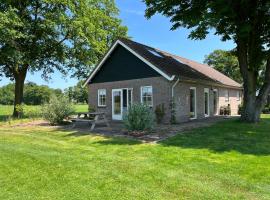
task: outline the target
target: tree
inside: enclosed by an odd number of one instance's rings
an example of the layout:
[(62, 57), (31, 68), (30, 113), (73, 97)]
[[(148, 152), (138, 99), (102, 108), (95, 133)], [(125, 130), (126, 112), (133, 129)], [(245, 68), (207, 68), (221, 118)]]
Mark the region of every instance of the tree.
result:
[(87, 87), (83, 87), (82, 85), (83, 85), (85, 81), (81, 80), (83, 81), (79, 81), (76, 86), (70, 87), (66, 89), (65, 90), (65, 95), (69, 100), (69, 102), (84, 103), (88, 103), (88, 92)]
[(88, 92), (87, 87), (83, 87), (84, 81), (79, 81), (76, 86), (73, 87), (73, 99), (78, 103), (87, 103), (88, 101)]
[(70, 103), (71, 102), (73, 101), (73, 87), (69, 87), (64, 90), (64, 95), (66, 96)]
[[(63, 94), (61, 89), (52, 89), (45, 85), (36, 85), (38, 84), (31, 82), (27, 82), (24, 87), (23, 102), (28, 105), (40, 105), (48, 102), (52, 95), (54, 95), (58, 98), (62, 98)], [(0, 104), (8, 105), (12, 105), (14, 100), (14, 92), (15, 84), (11, 83), (0, 88)]]
[(0, 87), (0, 104), (6, 105), (10, 105), (13, 104), (14, 98), (14, 84), (11, 83), (2, 87)]
[[(210, 29), (214, 30), (216, 35), (220, 35), (223, 41), (232, 40), (236, 43), (236, 54), (239, 64), (241, 73), (243, 80), (244, 94), (243, 111), (241, 115), (241, 120), (248, 122), (258, 122), (260, 119), (260, 113), (266, 102), (267, 96), (270, 91), (270, 17), (269, 13), (270, 7), (270, 2), (267, 0), (244, 0), (240, 1), (230, 0), (194, 0), (190, 1), (182, 0), (177, 1), (165, 0), (144, 0), (147, 6), (146, 13), (148, 19), (156, 13), (160, 13), (171, 19), (172, 24), (172, 30), (182, 27), (192, 29), (189, 38), (194, 39), (204, 39), (209, 32)], [(257, 96), (256, 94), (261, 77), (263, 77), (262, 86), (260, 85)]]
[(49, 102), (49, 100), (52, 95), (54, 91), (54, 90), (50, 88), (47, 86), (42, 85), (40, 86), (34, 83), (30, 82), (25, 84), (25, 89), (23, 97), (24, 103), (28, 105), (41, 105), (41, 104)]
[(121, 25), (121, 21), (117, 18), (118, 14), (118, 10), (115, 5), (114, 1), (106, 0), (76, 0), (72, 1), (64, 0), (18, 0), (14, 1), (8, 0), (2, 0), (0, 4), (0, 76), (5, 76), (15, 81), (14, 117), (18, 117), (19, 113), (16, 109), (16, 105), (22, 103), (25, 78), (28, 72), (42, 71), (42, 77), (48, 79), (56, 69), (66, 75), (68, 71), (72, 71), (72, 76), (82, 77), (86, 76), (91, 68), (101, 57), (105, 53), (107, 49), (117, 37), (126, 35), (127, 28)]
[(237, 58), (233, 53), (232, 51), (218, 50), (214, 50), (213, 52), (206, 56), (205, 57), (204, 63), (208, 64), (209, 66), (213, 66), (213, 68), (219, 71), (239, 83), (242, 83), (243, 80), (241, 75), (239, 66)]

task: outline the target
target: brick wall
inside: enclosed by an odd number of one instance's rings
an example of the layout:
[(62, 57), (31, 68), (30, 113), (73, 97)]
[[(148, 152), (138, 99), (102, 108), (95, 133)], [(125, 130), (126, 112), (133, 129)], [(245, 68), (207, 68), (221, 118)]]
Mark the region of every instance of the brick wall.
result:
[[(229, 103), (231, 107), (231, 115), (237, 115), (238, 113), (238, 105), (240, 105), (242, 101), (242, 99), (238, 100), (237, 95), (237, 91), (239, 91), (239, 90), (223, 88), (219, 88), (219, 109), (222, 106), (228, 106)], [(225, 96), (226, 90), (230, 91), (229, 92), (229, 101), (226, 101)], [(241, 90), (240, 93), (241, 95)]]
[[(111, 119), (112, 117), (112, 89), (133, 88), (133, 102), (141, 102), (140, 90), (141, 86), (152, 86), (153, 90), (153, 110), (158, 104), (164, 103), (166, 110), (165, 123), (169, 122), (170, 116), (170, 108), (169, 108), (171, 89), (171, 83), (162, 77), (153, 77), (151, 78), (135, 79), (131, 80), (111, 82), (101, 83), (89, 84), (89, 105), (94, 108), (98, 111), (102, 111), (107, 113), (108, 118)], [(106, 103), (106, 107), (98, 107), (98, 89), (106, 89), (107, 97)]]
[[(164, 103), (166, 110), (166, 114), (164, 118), (164, 122), (167, 123), (170, 121), (170, 117), (171, 113), (170, 108), (171, 93), (173, 82), (168, 81), (162, 77), (153, 77), (151, 78), (135, 79), (131, 80), (111, 82), (101, 83), (89, 84), (89, 105), (97, 111), (101, 111), (106, 112), (109, 119), (113, 118), (112, 117), (112, 89), (129, 88), (133, 88), (133, 102), (140, 102), (140, 90), (141, 86), (153, 86), (153, 111), (158, 104)], [(218, 114), (220, 106), (227, 106), (229, 103), (231, 106), (232, 115), (236, 115), (238, 110), (238, 105), (241, 104), (241, 100), (237, 100), (237, 89), (229, 89), (229, 102), (225, 101), (225, 94), (226, 88), (218, 87), (214, 87), (210, 85), (206, 85), (194, 83), (189, 83), (180, 81), (174, 89), (176, 110), (176, 118), (177, 122), (184, 122), (190, 120), (189, 114), (190, 104), (189, 96), (190, 92), (190, 87), (196, 87), (197, 107), (197, 119), (205, 118), (204, 109), (204, 89), (209, 87), (209, 103), (210, 117), (214, 116), (213, 95), (213, 89), (217, 89), (218, 93)], [(97, 96), (98, 89), (106, 89), (107, 96), (106, 103), (106, 107), (98, 107), (98, 94)]]
[[(206, 85), (193, 83), (179, 82), (175, 89), (175, 94), (176, 114), (176, 118), (178, 122), (182, 122), (189, 121), (190, 98), (189, 96), (191, 87), (195, 87), (196, 89), (196, 93), (197, 105), (196, 103), (197, 111), (197, 119), (201, 119), (205, 118), (204, 109), (204, 89), (207, 88), (209, 89), (209, 97), (210, 117), (215, 115), (214, 110), (214, 97), (213, 90), (215, 89), (217, 90), (218, 98), (218, 115), (219, 113), (219, 108), (222, 106), (227, 106), (229, 103), (231, 106), (232, 115), (237, 115), (238, 109), (238, 105), (241, 104), (241, 100), (237, 100), (237, 91), (236, 89), (227, 89), (219, 87), (215, 87), (210, 85)], [(225, 101), (225, 90), (229, 90), (229, 102)]]

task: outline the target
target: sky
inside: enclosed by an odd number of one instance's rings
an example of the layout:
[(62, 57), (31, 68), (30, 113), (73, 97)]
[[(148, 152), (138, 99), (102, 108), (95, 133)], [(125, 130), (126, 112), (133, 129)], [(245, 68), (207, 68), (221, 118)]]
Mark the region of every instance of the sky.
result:
[[(219, 37), (214, 35), (212, 31), (205, 40), (192, 40), (188, 39), (189, 30), (183, 28), (173, 31), (170, 30), (171, 24), (168, 18), (157, 14), (148, 20), (144, 17), (145, 5), (141, 0), (116, 0), (116, 4), (120, 11), (120, 18), (123, 24), (128, 27), (128, 34), (134, 41), (142, 43), (183, 57), (200, 62), (203, 62), (205, 55), (206, 55), (217, 49), (229, 50), (235, 47), (234, 43), (230, 41), (222, 42)], [(34, 82), (40, 85), (47, 85), (50, 87), (64, 89), (70, 86), (74, 86), (78, 81), (77, 79), (68, 77), (63, 77), (62, 73), (56, 72), (53, 74), (48, 82), (42, 79), (40, 71), (33, 74), (27, 73), (26, 82), (29, 81)], [(0, 81), (0, 86), (10, 83), (10, 80), (5, 78)]]

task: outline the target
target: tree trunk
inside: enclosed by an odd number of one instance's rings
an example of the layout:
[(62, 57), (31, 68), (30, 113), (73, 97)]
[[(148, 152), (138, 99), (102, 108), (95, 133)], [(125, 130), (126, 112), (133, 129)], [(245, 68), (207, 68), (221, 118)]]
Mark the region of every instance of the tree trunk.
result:
[(258, 120), (258, 111), (256, 111), (256, 77), (255, 77), (253, 72), (247, 72), (246, 76), (243, 78), (244, 82), (244, 94), (243, 109), (241, 115), (241, 119), (242, 121), (251, 122), (257, 122)]
[(24, 83), (26, 76), (26, 70), (22, 71), (17, 72), (14, 76), (15, 80), (15, 95), (14, 104), (13, 117), (16, 118), (20, 117), (22, 114), (22, 113), (21, 109), (18, 109), (18, 106), (21, 106), (23, 101), (23, 97)]
[(263, 85), (259, 90), (259, 94), (257, 96), (258, 74), (258, 68), (250, 66), (251, 60), (250, 56), (248, 53), (248, 49), (246, 44), (242, 41), (237, 41), (237, 50), (238, 58), (240, 69), (243, 79), (244, 94), (243, 109), (241, 115), (241, 120), (247, 122), (252, 123), (256, 123), (260, 121), (261, 112), (264, 107), (266, 103), (267, 97), (270, 91), (270, 58), (267, 59)]

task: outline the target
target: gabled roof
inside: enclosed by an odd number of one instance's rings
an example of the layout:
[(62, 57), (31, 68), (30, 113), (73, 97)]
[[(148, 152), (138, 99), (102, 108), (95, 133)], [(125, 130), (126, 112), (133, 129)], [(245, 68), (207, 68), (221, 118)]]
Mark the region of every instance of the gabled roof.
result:
[(219, 84), (230, 87), (241, 87), (241, 85), (235, 81), (228, 77), (211, 67), (207, 65), (203, 64), (178, 56), (162, 51), (158, 49), (141, 44), (128, 39), (122, 39), (117, 40), (105, 56), (92, 72), (85, 85), (90, 82), (107, 58), (115, 48), (117, 45), (121, 45), (156, 71), (169, 81), (173, 80), (176, 76), (181, 78), (182, 77), (192, 79), (205, 81), (209, 82), (213, 82)]

